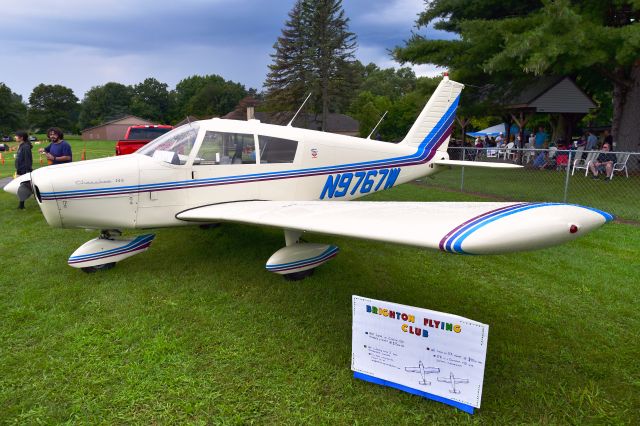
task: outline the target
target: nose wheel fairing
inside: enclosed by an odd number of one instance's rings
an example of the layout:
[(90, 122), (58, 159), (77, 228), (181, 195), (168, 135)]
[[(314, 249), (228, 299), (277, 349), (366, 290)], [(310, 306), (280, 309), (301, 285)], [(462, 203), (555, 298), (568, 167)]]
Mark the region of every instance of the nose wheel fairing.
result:
[(102, 236), (91, 240), (79, 247), (68, 259), (68, 264), (73, 267), (85, 270), (85, 268), (91, 268), (91, 272), (101, 268), (106, 269), (104, 265), (115, 263), (137, 254), (144, 252), (148, 249), (155, 237), (155, 234), (146, 234), (131, 238), (114, 237), (102, 235)]

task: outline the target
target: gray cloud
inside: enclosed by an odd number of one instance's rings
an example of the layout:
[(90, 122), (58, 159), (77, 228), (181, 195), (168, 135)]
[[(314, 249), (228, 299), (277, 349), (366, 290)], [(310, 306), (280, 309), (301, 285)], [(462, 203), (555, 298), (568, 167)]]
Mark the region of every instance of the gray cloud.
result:
[[(294, 0), (233, 0), (185, 0), (178, 2), (143, 0), (118, 1), (114, 0), (24, 0), (3, 5), (3, 29), (0, 33), (0, 56), (6, 65), (0, 79), (26, 98), (38, 83), (59, 84), (71, 87), (80, 98), (90, 87), (112, 81), (133, 84), (152, 76), (173, 86), (181, 79), (194, 74), (218, 74), (251, 87), (260, 88), (264, 80), (275, 42), (293, 4)], [(423, 0), (349, 0), (344, 2), (345, 13), (350, 19), (350, 28), (358, 37), (359, 48), (357, 57), (364, 62), (375, 62), (382, 66), (393, 66), (386, 50), (400, 44), (410, 36), (417, 15), (424, 7)]]

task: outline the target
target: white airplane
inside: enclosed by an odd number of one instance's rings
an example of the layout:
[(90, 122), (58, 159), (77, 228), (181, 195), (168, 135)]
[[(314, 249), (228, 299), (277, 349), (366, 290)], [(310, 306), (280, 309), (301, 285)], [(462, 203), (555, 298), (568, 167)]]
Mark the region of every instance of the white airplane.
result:
[(440, 382), (450, 383), (452, 386), (450, 390), (448, 391), (451, 393), (458, 394), (462, 392), (460, 390), (456, 388), (456, 384), (461, 383), (469, 383), (468, 379), (460, 378), (456, 378), (453, 373), (454, 372), (450, 372), (450, 376), (448, 378), (444, 377), (439, 377), (436, 379)]
[(321, 233), (410, 245), (460, 254), (492, 254), (542, 248), (570, 241), (613, 219), (610, 214), (592, 208), (559, 203), (393, 202), (345, 202), (427, 176), (452, 166), (507, 168), (520, 167), (509, 164), (449, 160), (447, 147), (463, 85), (445, 76), (404, 139), (396, 144), (284, 126), (268, 125), (255, 120), (243, 121), (215, 119), (194, 122), (180, 127), (160, 137), (133, 154), (40, 168), (9, 183), (4, 190), (16, 194), (21, 183), (30, 183), (38, 203), (48, 223), (54, 227), (96, 229), (101, 235), (77, 249), (68, 260), (69, 265), (89, 272), (112, 267), (117, 262), (146, 250), (154, 238), (153, 234), (124, 238), (120, 236), (123, 229), (145, 229), (221, 222), (225, 221), (282, 228), (287, 245), (273, 254), (266, 264), (266, 269), (292, 279), (301, 279), (336, 255), (339, 249), (332, 245), (304, 243), (299, 240), (303, 232)]
[(405, 371), (415, 373), (419, 373), (423, 379), (418, 384), (425, 385), (429, 385), (432, 383), (426, 380), (426, 374), (432, 374), (439, 373), (441, 369), (432, 367), (425, 367), (421, 360), (419, 362), (417, 367), (405, 367)]

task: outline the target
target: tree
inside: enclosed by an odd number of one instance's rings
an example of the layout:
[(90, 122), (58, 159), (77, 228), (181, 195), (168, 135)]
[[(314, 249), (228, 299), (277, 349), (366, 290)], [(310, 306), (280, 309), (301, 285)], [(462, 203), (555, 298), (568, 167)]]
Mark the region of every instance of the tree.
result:
[(59, 127), (65, 130), (72, 131), (77, 130), (77, 123), (79, 107), (77, 98), (72, 89), (59, 85), (50, 85), (40, 84), (33, 89), (29, 97), (28, 120), (32, 128), (42, 130), (52, 126)]
[(404, 98), (411, 94), (412, 99), (417, 95), (419, 99), (421, 94), (413, 94), (417, 86), (417, 80), (413, 71), (409, 68), (401, 68), (397, 70), (393, 68), (381, 69), (376, 65), (372, 63), (365, 66), (356, 61), (360, 82), (359, 88), (355, 97), (352, 101), (349, 110), (349, 114), (360, 122), (360, 135), (366, 137), (379, 120), (386, 110), (388, 114), (375, 133), (382, 139), (388, 141), (400, 139), (405, 135), (408, 128), (404, 128), (404, 120), (397, 122), (400, 110), (415, 110), (416, 116), (424, 105), (423, 97), (414, 108), (413, 101)]
[(328, 113), (332, 110), (346, 109), (349, 103), (355, 79), (354, 54), (356, 43), (355, 35), (348, 30), (348, 20), (345, 16), (341, 0), (298, 0), (290, 13), (281, 35), (274, 46), (275, 52), (272, 56), (274, 60), (265, 83), (267, 90), (267, 102), (273, 107), (296, 109), (305, 92), (311, 91), (313, 95), (312, 105), (322, 114), (322, 129), (325, 131)]
[(376, 65), (371, 63), (361, 68), (361, 72), (359, 90), (364, 91), (368, 91), (376, 95), (385, 96), (392, 100), (396, 100), (405, 95), (415, 90), (417, 81), (414, 71), (407, 67), (398, 69), (391, 68), (381, 69)]
[(459, 38), (454, 40), (432, 40), (416, 35), (410, 39), (404, 47), (395, 49), (396, 58), (415, 63), (433, 63), (449, 67), (456, 78), (464, 82), (527, 80), (543, 75), (569, 75), (577, 79), (581, 85), (591, 92), (602, 92), (604, 82), (612, 93), (613, 105), (612, 133), (620, 151), (637, 150), (640, 146), (640, 77), (640, 23), (640, 0), (596, 0), (578, 1), (560, 0), (495, 2), (491, 0), (474, 0), (467, 2), (452, 0), (436, 0), (427, 4), (427, 9), (419, 18), (418, 25), (426, 25), (435, 20), (440, 20), (434, 27), (458, 33)]
[(154, 78), (147, 78), (142, 82), (134, 86), (132, 90), (133, 94), (131, 100), (131, 104), (130, 109), (132, 114), (136, 115), (154, 122), (161, 123), (169, 122), (170, 96), (169, 98), (168, 85), (160, 82)]
[(82, 102), (80, 117), (80, 126), (84, 128), (101, 124), (103, 122), (116, 119), (124, 115), (131, 114), (130, 106), (133, 94), (133, 89), (129, 86), (114, 82), (110, 82), (102, 86), (96, 86), (87, 91)]
[(310, 21), (309, 3), (301, 0), (297, 0), (289, 14), (289, 20), (285, 22), (285, 27), (274, 45), (275, 53), (271, 55), (273, 62), (269, 67), (269, 71), (264, 85), (267, 90), (266, 99), (271, 109), (281, 110), (295, 108), (295, 104), (304, 99), (310, 88), (311, 74), (309, 32)]
[[(394, 85), (389, 86), (381, 92), (373, 93), (367, 90), (359, 92), (351, 105), (349, 113), (360, 122), (360, 135), (364, 137), (368, 135), (386, 110), (387, 115), (376, 131), (376, 135), (379, 135), (380, 139), (387, 141), (398, 141), (404, 137), (425, 105), (426, 101), (435, 90), (441, 79), (440, 77), (432, 78), (422, 77), (417, 79), (411, 72), (400, 86), (407, 88), (411, 87), (412, 91), (398, 91), (398, 86)], [(376, 81), (378, 72), (389, 75), (391, 70), (395, 76), (404, 76), (406, 69), (396, 70), (391, 69), (381, 70), (377, 69), (372, 74)], [(367, 81), (371, 81), (366, 77), (361, 87), (368, 87)]]
[(7, 86), (3, 83), (0, 82), (0, 133), (4, 134), (8, 134), (13, 130), (23, 127), (25, 124), (26, 112), (27, 110), (20, 95), (16, 94)]
[(213, 115), (218, 116), (224, 115), (233, 110), (240, 100), (246, 96), (248, 92), (243, 85), (231, 81), (227, 81), (219, 75), (211, 75), (201, 76), (195, 75), (179, 81), (172, 95), (175, 100), (174, 105), (174, 110), (172, 114), (174, 120), (182, 120), (185, 116), (192, 115), (199, 117), (209, 117)]

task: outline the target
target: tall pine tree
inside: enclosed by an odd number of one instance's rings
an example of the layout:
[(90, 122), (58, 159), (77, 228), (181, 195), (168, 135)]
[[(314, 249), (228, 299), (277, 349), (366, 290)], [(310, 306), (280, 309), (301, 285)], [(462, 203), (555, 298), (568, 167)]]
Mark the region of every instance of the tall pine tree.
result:
[(329, 111), (344, 109), (349, 102), (350, 88), (355, 78), (353, 63), (356, 44), (355, 35), (348, 31), (348, 20), (345, 16), (341, 0), (298, 0), (291, 11), (280, 36), (274, 46), (275, 51), (265, 85), (267, 89), (267, 101), (272, 108), (285, 109), (295, 109), (304, 97), (305, 93), (311, 91), (316, 111), (322, 113), (322, 129), (326, 130)]

